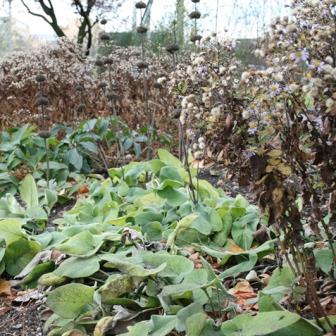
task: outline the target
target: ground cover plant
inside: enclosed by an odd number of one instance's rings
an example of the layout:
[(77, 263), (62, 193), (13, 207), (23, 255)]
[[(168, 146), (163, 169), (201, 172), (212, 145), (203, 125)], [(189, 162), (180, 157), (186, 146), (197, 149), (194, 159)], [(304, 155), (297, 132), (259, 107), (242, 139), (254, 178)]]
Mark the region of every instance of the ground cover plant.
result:
[[(336, 77), (335, 32), (336, 4), (334, 0), (293, 0), (291, 6), (293, 15), (275, 20), (266, 36), (256, 44), (257, 66), (247, 66), (237, 58), (235, 41), (216, 36), (201, 37), (199, 21), (203, 17), (197, 0), (192, 0), (190, 45), (180, 46), (174, 20), (171, 42), (159, 56), (148, 49), (144, 16), (147, 4), (141, 0), (134, 4), (142, 19), (135, 25), (141, 47), (124, 48), (115, 47), (108, 33), (100, 34), (101, 55), (92, 59), (83, 56), (78, 48), (66, 40), (33, 54), (13, 56), (1, 63), (0, 106), (3, 110), (0, 137), (0, 300), (0, 326), (10, 325), (12, 311), (21, 301), (28, 311), (31, 302), (42, 311), (38, 316), (43, 322), (42, 335), (58, 336), (103, 335), (147, 336), (182, 335), (192, 336), (213, 335), (336, 335), (335, 266), (336, 262), (335, 219), (335, 81)], [(229, 188), (235, 182), (240, 184), (239, 193), (231, 194)], [(30, 331), (19, 325), (22, 333)]]

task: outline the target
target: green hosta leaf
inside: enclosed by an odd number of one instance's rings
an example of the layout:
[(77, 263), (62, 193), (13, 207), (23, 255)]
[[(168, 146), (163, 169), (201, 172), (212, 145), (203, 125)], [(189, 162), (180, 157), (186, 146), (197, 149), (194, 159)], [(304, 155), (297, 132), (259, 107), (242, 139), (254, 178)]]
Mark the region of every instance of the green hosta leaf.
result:
[(188, 200), (188, 198), (187, 194), (182, 191), (181, 191), (169, 186), (168, 186), (161, 190), (158, 190), (157, 193), (161, 198), (166, 199), (169, 204), (173, 206), (178, 206), (184, 203)]
[(186, 328), (186, 335), (191, 336), (203, 336), (203, 328), (205, 327), (206, 321), (206, 316), (204, 312), (199, 312), (187, 318), (185, 322)]
[(57, 288), (48, 294), (47, 303), (48, 307), (54, 311), (58, 315), (63, 318), (76, 318), (84, 309), (88, 304), (93, 304), (93, 299), (94, 289), (88, 286), (81, 284), (76, 283), (72, 283)]
[(14, 276), (20, 273), (24, 268), (33, 258), (41, 249), (40, 245), (36, 242), (28, 240), (24, 238), (20, 238), (8, 244), (5, 254), (4, 259), (6, 266), (6, 270), (9, 274)]
[(141, 255), (145, 264), (154, 267), (158, 267), (166, 262), (166, 267), (161, 271), (159, 272), (159, 276), (164, 277), (182, 277), (191, 272), (194, 268), (194, 264), (189, 260), (183, 256), (171, 255), (167, 253), (162, 253), (143, 252)]
[[(314, 250), (314, 253), (316, 262), (316, 266), (322, 270), (323, 272), (328, 274), (331, 271), (334, 261), (332, 252), (330, 248), (322, 248), (324, 249)], [(336, 248), (336, 244), (334, 244), (335, 246)]]
[(133, 277), (146, 277), (152, 275), (153, 275), (160, 273), (160, 275), (165, 268), (166, 268), (167, 264), (166, 262), (162, 262), (158, 267), (151, 269), (146, 269), (140, 265), (124, 260), (115, 256), (111, 254), (102, 254), (99, 259), (104, 260), (109, 262), (104, 265), (106, 267), (119, 269), (120, 271), (129, 275)]
[(34, 179), (32, 175), (28, 174), (24, 179), (19, 189), (21, 199), (26, 203), (28, 208), (34, 207), (38, 207), (39, 206), (38, 193), (36, 184)]
[(82, 155), (80, 155), (76, 148), (72, 148), (74, 149), (69, 150), (66, 156), (67, 156), (67, 158), (68, 162), (72, 165), (79, 171), (82, 169), (83, 165), (83, 159)]
[(134, 290), (135, 286), (135, 284), (132, 277), (128, 275), (116, 274), (114, 274), (110, 276), (102, 287), (100, 287), (99, 292), (100, 293), (102, 298), (102, 302), (107, 304), (111, 304), (114, 299), (119, 297)]
[(239, 262), (238, 264), (227, 269), (221, 273), (220, 273), (219, 277), (222, 279), (228, 278), (227, 277), (236, 275), (240, 273), (249, 271), (254, 267), (258, 260), (258, 257), (256, 253), (250, 253), (247, 257), (249, 258), (245, 261)]
[(248, 336), (263, 335), (282, 336), (289, 335), (292, 328), (299, 322), (301, 325), (302, 329), (295, 334), (291, 334), (291, 336), (297, 335), (316, 336), (322, 335), (321, 331), (308, 322), (302, 319), (299, 315), (285, 311), (275, 311), (269, 312), (260, 313), (254, 317), (246, 314), (238, 316), (222, 325), (221, 330), (224, 335), (237, 336)]
[(120, 336), (147, 336), (151, 335), (149, 334), (152, 328), (152, 325), (150, 321), (143, 321), (133, 325), (135, 326), (128, 327), (128, 332), (126, 333), (121, 334)]
[(245, 250), (249, 250), (252, 245), (253, 240), (253, 236), (256, 230), (257, 226), (259, 222), (259, 215), (255, 210), (254, 212), (250, 212), (245, 215), (237, 220), (233, 222), (231, 234), (234, 240), (239, 246)]
[(166, 150), (162, 149), (159, 149), (158, 152), (158, 156), (160, 160), (164, 163), (169, 166), (180, 167), (182, 167), (182, 164), (180, 160), (179, 160), (171, 154)]
[(59, 276), (63, 276), (75, 279), (76, 278), (81, 278), (88, 277), (97, 272), (100, 268), (99, 260), (101, 259), (97, 256), (93, 256), (88, 258), (84, 258), (72, 257), (62, 262), (58, 268), (53, 272)]
[(168, 316), (152, 315), (151, 319), (152, 325), (150, 336), (164, 336), (168, 335), (172, 331), (173, 331), (176, 325), (176, 316)]
[(0, 262), (1, 262), (5, 254), (6, 248), (6, 243), (5, 239), (1, 237), (0, 240)]
[(170, 180), (177, 181), (183, 184), (184, 181), (179, 172), (177, 168), (173, 166), (164, 166), (160, 171), (160, 179), (161, 181)]
[(16, 240), (20, 238), (22, 238), (26, 237), (26, 234), (22, 231), (22, 227), (23, 223), (20, 219), (16, 219), (12, 218), (14, 219), (9, 219), (1, 220), (0, 223), (0, 238), (3, 238), (6, 242), (7, 245)]
[(100, 248), (102, 246), (104, 237), (100, 235), (94, 235), (88, 231), (83, 231), (70, 238), (66, 242), (56, 246), (57, 249), (65, 253), (73, 256), (86, 257), (90, 256), (96, 253)]
[(177, 318), (176, 330), (180, 332), (182, 332), (186, 330), (186, 322), (188, 318), (195, 314), (204, 313), (203, 309), (201, 305), (197, 303), (193, 303), (188, 306), (179, 310), (176, 316)]

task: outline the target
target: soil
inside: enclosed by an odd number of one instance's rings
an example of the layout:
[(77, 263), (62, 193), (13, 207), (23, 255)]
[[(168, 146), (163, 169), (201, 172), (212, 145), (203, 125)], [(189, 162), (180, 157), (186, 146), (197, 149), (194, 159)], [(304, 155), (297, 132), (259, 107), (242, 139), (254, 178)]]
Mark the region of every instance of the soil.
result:
[(34, 301), (29, 301), (26, 303), (18, 305), (15, 305), (15, 303), (10, 304), (6, 303), (4, 299), (0, 298), (0, 336), (46, 336), (43, 332), (43, 325), (44, 323), (40, 317), (40, 313), (43, 309), (42, 303), (38, 303)]

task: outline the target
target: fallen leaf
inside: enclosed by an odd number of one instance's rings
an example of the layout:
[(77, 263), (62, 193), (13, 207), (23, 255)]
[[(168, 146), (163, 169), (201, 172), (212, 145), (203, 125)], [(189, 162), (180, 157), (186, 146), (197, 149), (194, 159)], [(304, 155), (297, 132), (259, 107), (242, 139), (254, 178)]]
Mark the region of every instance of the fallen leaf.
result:
[(2, 279), (0, 279), (0, 296), (11, 296), (12, 294), (11, 290), (11, 286), (10, 282)]
[(229, 252), (234, 253), (239, 253), (244, 252), (244, 249), (243, 249), (235, 243), (232, 239), (228, 239), (228, 243), (227, 248)]
[(85, 194), (89, 192), (89, 190), (88, 186), (84, 185), (80, 187), (78, 191), (79, 194)]

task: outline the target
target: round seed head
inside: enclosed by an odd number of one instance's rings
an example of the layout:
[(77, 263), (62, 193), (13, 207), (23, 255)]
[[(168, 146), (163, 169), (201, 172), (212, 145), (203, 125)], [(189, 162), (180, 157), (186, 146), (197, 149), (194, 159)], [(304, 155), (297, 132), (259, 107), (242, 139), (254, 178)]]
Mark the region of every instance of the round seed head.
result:
[(43, 74), (38, 74), (35, 78), (35, 79), (38, 83), (42, 83), (42, 82), (46, 81), (46, 76)]
[(195, 43), (196, 41), (200, 41), (202, 38), (202, 36), (200, 35), (192, 35), (190, 39), (190, 41)]
[(201, 17), (201, 13), (198, 11), (194, 11), (190, 13), (189, 16), (191, 19), (199, 19)]
[(95, 61), (95, 65), (99, 67), (101, 67), (105, 64), (104, 63), (101, 59), (98, 59)]
[(104, 63), (105, 65), (109, 65), (113, 64), (113, 59), (111, 57), (108, 57), (104, 58)]
[(82, 103), (78, 105), (77, 110), (78, 113), (82, 113), (85, 112), (86, 108), (86, 105), (83, 103)]
[(159, 90), (163, 88), (161, 84), (157, 82), (156, 81), (153, 85), (153, 86), (155, 89), (159, 89)]
[(76, 91), (80, 92), (84, 91), (84, 86), (82, 85), (77, 85), (76, 87)]
[(42, 96), (38, 96), (36, 100), (36, 105), (39, 106), (48, 106), (49, 102), (49, 100), (46, 96), (40, 95)]
[(135, 7), (138, 9), (145, 9), (147, 7), (146, 3), (145, 3), (142, 1), (138, 1), (137, 3), (136, 1)]
[(143, 34), (147, 33), (148, 29), (148, 28), (143, 26), (139, 26), (136, 28), (137, 32), (137, 33), (142, 34)]
[(107, 24), (107, 20), (106, 19), (102, 19), (100, 22), (100, 24), (105, 25)]
[(194, 3), (199, 3), (201, 1), (199, 0), (190, 0)]
[(106, 42), (110, 41), (110, 35), (106, 33), (102, 33), (100, 36), (100, 40), (104, 42)]
[(99, 83), (98, 86), (99, 89), (103, 89), (107, 87), (107, 83), (104, 81), (103, 81)]
[(41, 130), (38, 134), (41, 138), (46, 139), (48, 139), (51, 135), (50, 131), (46, 130)]
[(172, 44), (167, 46), (166, 48), (167, 52), (171, 53), (172, 54), (178, 51), (179, 51), (179, 45), (174, 43)]
[(141, 61), (137, 63), (137, 67), (141, 70), (147, 69), (149, 66), (149, 64), (147, 62)]

